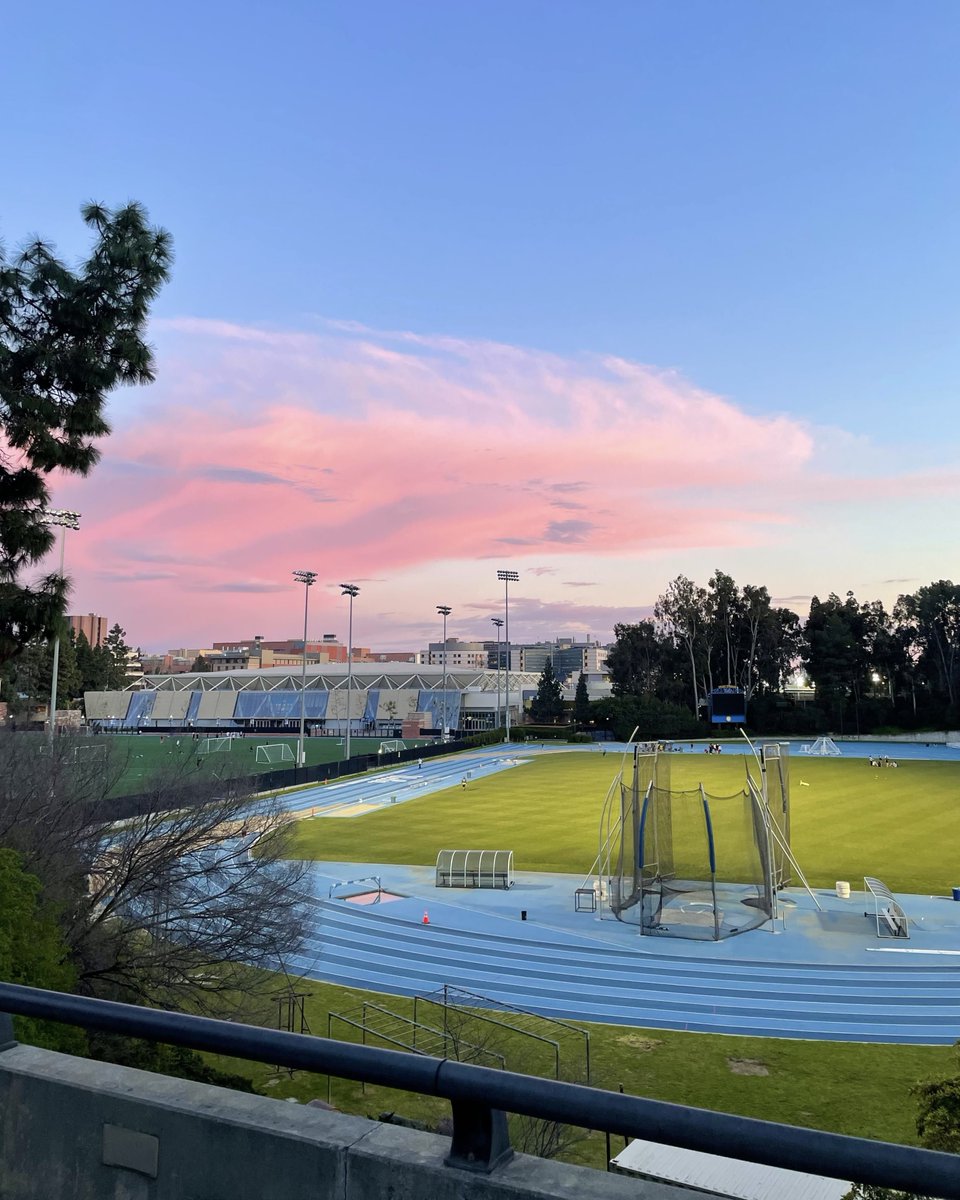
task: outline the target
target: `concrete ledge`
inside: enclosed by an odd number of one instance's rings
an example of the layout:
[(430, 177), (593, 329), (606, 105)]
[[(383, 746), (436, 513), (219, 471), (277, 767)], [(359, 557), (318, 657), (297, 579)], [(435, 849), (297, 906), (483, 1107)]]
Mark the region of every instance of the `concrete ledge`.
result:
[(448, 1139), (354, 1117), (19, 1045), (0, 1053), (0, 1195), (6, 1200), (178, 1200), (189, 1197), (219, 1200), (362, 1200), (380, 1196), (403, 1200), (680, 1200), (684, 1194), (672, 1187), (518, 1155), (490, 1177), (444, 1167)]
[[(689, 1200), (690, 1192), (667, 1185), (518, 1154), (490, 1176), (452, 1169), (443, 1165), (449, 1149), (448, 1138), (378, 1123), (375, 1131), (352, 1147), (347, 1156), (347, 1200), (367, 1200), (371, 1197), (388, 1197), (392, 1200)], [(720, 1200), (702, 1193), (697, 1200)]]

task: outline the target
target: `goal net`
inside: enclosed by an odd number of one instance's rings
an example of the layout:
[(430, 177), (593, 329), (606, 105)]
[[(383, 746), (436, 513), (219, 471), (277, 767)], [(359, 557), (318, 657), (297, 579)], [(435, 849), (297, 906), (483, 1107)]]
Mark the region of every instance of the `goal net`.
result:
[(198, 747), (198, 755), (204, 755), (219, 753), (230, 752), (232, 745), (232, 740), (228, 737), (222, 736), (220, 737), (208, 737), (201, 740)]
[(295, 761), (295, 756), (290, 746), (284, 743), (268, 745), (260, 745), (256, 747), (255, 761), (259, 764), (271, 764)]
[(842, 751), (830, 737), (820, 737), (813, 743), (809, 745), (801, 746), (800, 753), (811, 756), (838, 757), (842, 755)]
[(384, 740), (380, 742), (378, 753), (382, 754), (394, 752), (397, 753), (406, 749), (405, 742), (399, 738), (392, 740)]
[(108, 754), (108, 747), (104, 745), (88, 745), (86, 746), (77, 746), (73, 748), (72, 757), (73, 761), (82, 763), (99, 762), (106, 762)]

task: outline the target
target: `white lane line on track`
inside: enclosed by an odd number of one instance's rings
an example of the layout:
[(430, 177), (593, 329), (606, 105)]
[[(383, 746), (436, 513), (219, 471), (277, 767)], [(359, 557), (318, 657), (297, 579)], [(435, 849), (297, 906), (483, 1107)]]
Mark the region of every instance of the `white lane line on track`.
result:
[(918, 954), (949, 955), (960, 955), (960, 950), (942, 949), (905, 948), (889, 947), (866, 947), (866, 952), (895, 953)]

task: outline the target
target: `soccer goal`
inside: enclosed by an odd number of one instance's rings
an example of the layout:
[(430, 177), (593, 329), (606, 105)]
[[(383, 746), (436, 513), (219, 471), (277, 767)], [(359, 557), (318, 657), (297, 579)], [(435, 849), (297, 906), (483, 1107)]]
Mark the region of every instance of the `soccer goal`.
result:
[(835, 757), (842, 756), (842, 751), (830, 737), (820, 737), (813, 743), (809, 745), (801, 746), (800, 752), (808, 756)]
[(259, 745), (256, 748), (255, 762), (259, 764), (272, 764), (295, 761), (294, 753), (290, 746), (285, 743)]
[(77, 746), (73, 748), (72, 758), (74, 762), (85, 763), (95, 762), (100, 763), (106, 762), (108, 754), (108, 747), (104, 745), (90, 745), (86, 746)]
[(405, 741), (399, 739), (385, 740), (380, 742), (378, 754), (397, 753), (406, 749)]
[(208, 737), (201, 740), (198, 747), (198, 754), (201, 755), (230, 752), (232, 747), (232, 739), (225, 736)]

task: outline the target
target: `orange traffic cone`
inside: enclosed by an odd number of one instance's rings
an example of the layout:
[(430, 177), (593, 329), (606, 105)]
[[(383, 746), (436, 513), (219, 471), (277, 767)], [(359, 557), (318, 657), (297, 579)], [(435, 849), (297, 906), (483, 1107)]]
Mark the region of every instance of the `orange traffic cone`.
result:
[(425, 910), (423, 915), (422, 922), (425, 926), (430, 924), (430, 920), (428, 912)]

